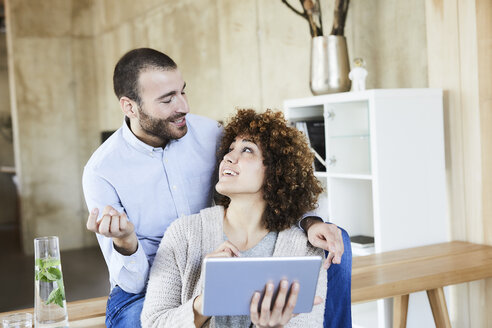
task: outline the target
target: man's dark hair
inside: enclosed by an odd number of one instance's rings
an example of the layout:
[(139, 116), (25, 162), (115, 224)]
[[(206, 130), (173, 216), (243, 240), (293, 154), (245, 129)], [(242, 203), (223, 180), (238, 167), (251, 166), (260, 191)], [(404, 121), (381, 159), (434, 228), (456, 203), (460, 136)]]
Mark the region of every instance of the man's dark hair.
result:
[(127, 52), (118, 62), (115, 67), (113, 78), (114, 91), (118, 99), (125, 96), (131, 99), (141, 106), (141, 101), (139, 93), (139, 87), (138, 82), (140, 73), (145, 70), (150, 69), (173, 70), (177, 68), (176, 64), (170, 57), (163, 53), (153, 49), (147, 48), (139, 48)]

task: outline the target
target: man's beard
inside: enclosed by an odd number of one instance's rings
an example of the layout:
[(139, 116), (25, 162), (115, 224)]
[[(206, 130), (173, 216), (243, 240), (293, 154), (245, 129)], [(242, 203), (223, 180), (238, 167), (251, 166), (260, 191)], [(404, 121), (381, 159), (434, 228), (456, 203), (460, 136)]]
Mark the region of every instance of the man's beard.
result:
[(139, 124), (143, 131), (144, 131), (148, 134), (159, 138), (165, 140), (179, 139), (185, 135), (187, 131), (187, 124), (182, 127), (174, 127), (171, 122), (181, 119), (187, 114), (178, 114), (173, 116), (166, 119), (158, 119), (151, 116), (146, 113), (141, 106), (138, 107), (139, 115)]

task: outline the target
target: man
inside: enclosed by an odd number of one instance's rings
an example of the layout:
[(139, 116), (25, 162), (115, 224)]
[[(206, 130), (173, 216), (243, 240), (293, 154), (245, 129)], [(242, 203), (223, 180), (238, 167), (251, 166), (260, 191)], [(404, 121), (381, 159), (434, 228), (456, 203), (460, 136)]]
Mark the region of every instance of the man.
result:
[[(87, 228), (95, 232), (110, 273), (111, 293), (107, 303), (106, 322), (107, 327), (138, 327), (149, 270), (163, 234), (171, 222), (178, 217), (195, 213), (211, 205), (216, 157), (216, 150), (222, 134), (222, 127), (213, 120), (190, 114), (185, 91), (186, 85), (174, 61), (166, 55), (155, 50), (142, 48), (130, 51), (121, 58), (115, 68), (113, 79), (114, 89), (125, 117), (124, 125), (95, 151), (84, 169), (83, 180), (84, 193), (89, 210), (94, 209), (87, 223)], [(311, 244), (329, 251), (326, 267), (331, 263), (340, 263), (345, 244), (350, 243), (345, 232), (343, 241), (341, 230), (334, 226), (312, 218), (302, 220)], [(350, 254), (344, 257), (343, 270), (333, 265), (327, 274), (341, 277), (341, 282), (334, 286), (329, 282), (330, 294), (348, 295), (348, 301), (327, 308), (327, 317), (331, 320), (341, 315), (350, 327), (350, 287), (351, 259)], [(334, 302), (327, 297), (327, 306)], [(120, 220), (118, 212), (126, 213)], [(98, 209), (104, 209), (100, 216)]]

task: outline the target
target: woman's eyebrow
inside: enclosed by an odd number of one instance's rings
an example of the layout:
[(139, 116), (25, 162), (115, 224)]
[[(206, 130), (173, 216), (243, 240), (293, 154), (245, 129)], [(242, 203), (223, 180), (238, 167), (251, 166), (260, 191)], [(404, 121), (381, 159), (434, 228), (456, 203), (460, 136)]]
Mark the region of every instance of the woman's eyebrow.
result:
[(246, 142), (252, 143), (256, 145), (256, 144), (253, 140), (247, 139), (243, 139), (242, 141), (243, 143)]

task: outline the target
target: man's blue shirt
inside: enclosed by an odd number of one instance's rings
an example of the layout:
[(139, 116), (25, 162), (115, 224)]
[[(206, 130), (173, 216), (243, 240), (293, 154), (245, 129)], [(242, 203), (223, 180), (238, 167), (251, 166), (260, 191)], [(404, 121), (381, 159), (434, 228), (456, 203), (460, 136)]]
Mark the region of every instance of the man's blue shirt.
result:
[(126, 123), (119, 129), (94, 152), (84, 169), (83, 180), (84, 195), (89, 210), (98, 207), (100, 214), (106, 205), (110, 205), (120, 212), (125, 211), (129, 219), (134, 225), (139, 242), (137, 252), (130, 256), (121, 255), (113, 247), (112, 239), (96, 234), (110, 273), (111, 288), (118, 285), (127, 292), (136, 293), (141, 292), (145, 286), (149, 270), (165, 230), (176, 218), (195, 213), (211, 205), (213, 192), (212, 186), (214, 179), (213, 175), (216, 163), (216, 153), (222, 132), (222, 128), (217, 122), (207, 118), (191, 114), (186, 115), (188, 131), (185, 136), (177, 140), (171, 140), (164, 148), (154, 148), (139, 140), (131, 131)]

